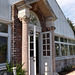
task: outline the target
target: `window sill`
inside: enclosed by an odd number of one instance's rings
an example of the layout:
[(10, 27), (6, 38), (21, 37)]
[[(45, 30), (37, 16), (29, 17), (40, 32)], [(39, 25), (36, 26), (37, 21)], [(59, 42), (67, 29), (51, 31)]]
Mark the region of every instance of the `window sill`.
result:
[(61, 60), (70, 59), (75, 58), (75, 54), (74, 56), (65, 56), (59, 57), (55, 57), (55, 60)]

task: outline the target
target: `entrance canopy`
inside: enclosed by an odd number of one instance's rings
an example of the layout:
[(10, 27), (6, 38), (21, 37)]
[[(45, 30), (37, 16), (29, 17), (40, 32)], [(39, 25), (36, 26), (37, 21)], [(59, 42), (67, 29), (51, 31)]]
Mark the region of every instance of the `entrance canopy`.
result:
[(17, 7), (24, 5), (28, 5), (31, 9), (33, 7), (29, 5), (32, 5), (30, 4), (36, 3), (42, 12), (46, 19), (47, 18), (53, 17), (55, 21), (57, 18), (50, 5), (47, 0), (21, 0), (17, 3), (16, 4)]

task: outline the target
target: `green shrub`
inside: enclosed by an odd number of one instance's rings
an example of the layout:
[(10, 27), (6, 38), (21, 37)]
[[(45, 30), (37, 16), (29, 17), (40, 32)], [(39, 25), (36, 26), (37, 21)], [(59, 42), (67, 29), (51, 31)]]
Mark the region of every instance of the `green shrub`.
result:
[(62, 68), (62, 71), (70, 71), (72, 69), (72, 65), (68, 66), (64, 68)]
[(14, 63), (12, 66), (11, 63), (7, 63), (6, 65), (7, 71), (8, 72), (12, 73), (13, 71), (13, 67), (16, 67), (17, 68), (16, 71), (17, 75), (25, 75), (26, 72), (24, 68), (23, 70), (22, 67), (24, 64), (17, 64), (14, 66)]

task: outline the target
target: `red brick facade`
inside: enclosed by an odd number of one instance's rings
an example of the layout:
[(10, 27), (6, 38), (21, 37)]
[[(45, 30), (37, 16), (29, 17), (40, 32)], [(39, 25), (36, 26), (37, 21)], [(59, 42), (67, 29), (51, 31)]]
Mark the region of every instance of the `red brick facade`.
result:
[(15, 5), (13, 5), (12, 8), (12, 19), (13, 21), (11, 31), (12, 36), (11, 37), (11, 59), (13, 62), (14, 63), (21, 63), (22, 61), (21, 62), (22, 58), (22, 23), (19, 21), (18, 16), (18, 11)]

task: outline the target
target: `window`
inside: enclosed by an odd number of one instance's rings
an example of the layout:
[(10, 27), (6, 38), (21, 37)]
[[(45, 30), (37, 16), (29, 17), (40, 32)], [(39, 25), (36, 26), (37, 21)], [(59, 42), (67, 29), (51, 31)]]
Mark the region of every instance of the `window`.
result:
[(9, 62), (8, 58), (11, 58), (7, 56), (11, 55), (10, 54), (9, 48), (8, 45), (9, 43), (9, 47), (10, 46), (9, 42), (10, 38), (8, 27), (8, 25), (3, 23), (0, 23), (0, 65), (2, 63), (6, 63), (8, 61)]
[(70, 45), (69, 46), (70, 55), (73, 55), (73, 47), (74, 46)]
[(64, 38), (62, 37), (60, 37), (60, 42), (64, 42)]
[(8, 40), (7, 37), (1, 37), (0, 35), (0, 63), (3, 63), (7, 61), (7, 44)]
[(43, 36), (43, 56), (50, 56), (50, 33), (44, 33)]
[(8, 33), (8, 25), (4, 24), (5, 23), (0, 23), (0, 32), (7, 33)]
[(61, 44), (61, 52), (62, 56), (65, 56), (65, 49), (64, 44)]
[(58, 43), (55, 43), (55, 51), (56, 57), (59, 57), (59, 48), (60, 48)]
[(73, 46), (73, 51), (75, 56), (75, 46)]
[(57, 36), (55, 36), (55, 41), (59, 41), (59, 37)]
[[(70, 54), (71, 55), (75, 55), (75, 40), (71, 39), (68, 39), (64, 37), (55, 36), (55, 51), (56, 55), (54, 56), (58, 57), (65, 56), (69, 56), (69, 52)], [(61, 54), (61, 55), (60, 56), (60, 54)]]
[(65, 55), (68, 56), (68, 45), (65, 45)]
[(30, 11), (30, 17), (29, 24), (37, 25), (37, 26), (41, 24), (38, 22), (40, 22), (36, 14), (32, 11)]

